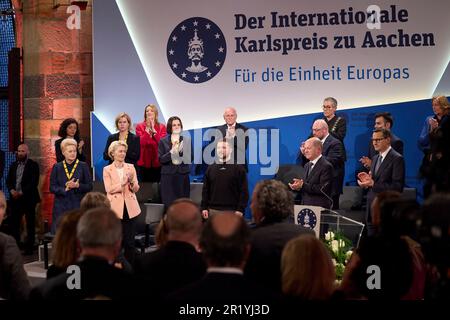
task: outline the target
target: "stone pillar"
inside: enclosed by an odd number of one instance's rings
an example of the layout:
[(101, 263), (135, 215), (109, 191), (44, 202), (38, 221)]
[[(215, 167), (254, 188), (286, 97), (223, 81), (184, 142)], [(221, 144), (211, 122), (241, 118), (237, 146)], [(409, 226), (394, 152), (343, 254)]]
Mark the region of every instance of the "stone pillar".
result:
[(40, 208), (42, 218), (51, 221), (53, 198), (49, 191), (49, 178), (52, 167), (56, 163), (54, 143), (58, 138), (58, 127), (64, 118), (74, 117), (80, 124), (81, 135), (85, 142), (85, 153), (90, 159), (90, 112), (93, 108), (92, 67), (92, 11), (91, 0), (86, 10), (81, 11), (81, 29), (68, 30), (66, 23), (71, 14), (65, 13), (70, 4), (69, 0), (28, 0), (23, 2), (23, 55), (24, 77), (24, 133), (25, 141), (30, 147), (31, 157), (40, 163), (41, 175), (40, 189), (42, 200)]

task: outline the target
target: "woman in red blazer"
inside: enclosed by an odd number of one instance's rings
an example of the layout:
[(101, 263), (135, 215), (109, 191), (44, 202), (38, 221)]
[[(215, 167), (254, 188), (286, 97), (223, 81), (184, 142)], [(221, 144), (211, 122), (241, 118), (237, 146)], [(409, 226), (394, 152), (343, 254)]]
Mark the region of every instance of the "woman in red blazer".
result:
[(140, 214), (141, 210), (135, 194), (139, 190), (139, 186), (134, 166), (124, 162), (127, 151), (127, 144), (123, 141), (119, 140), (111, 143), (107, 152), (113, 160), (113, 163), (105, 167), (103, 171), (103, 179), (106, 192), (111, 204), (111, 208), (122, 221), (124, 257), (132, 264), (134, 260), (135, 250), (134, 242), (136, 217)]
[(136, 135), (140, 137), (140, 157), (137, 163), (139, 170), (140, 181), (149, 182), (159, 182), (161, 177), (161, 166), (158, 157), (158, 144), (161, 138), (165, 137), (167, 134), (165, 125), (158, 122), (158, 111), (156, 105), (150, 104), (145, 108), (144, 117), (144, 122), (140, 123), (136, 126)]

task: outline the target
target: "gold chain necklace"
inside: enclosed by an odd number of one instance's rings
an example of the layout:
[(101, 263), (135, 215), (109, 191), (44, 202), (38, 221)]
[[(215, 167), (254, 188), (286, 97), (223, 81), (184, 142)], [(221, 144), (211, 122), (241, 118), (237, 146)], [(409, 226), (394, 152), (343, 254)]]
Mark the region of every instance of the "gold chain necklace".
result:
[(79, 161), (78, 159), (77, 159), (74, 166), (71, 171), (69, 175), (69, 173), (67, 167), (66, 160), (63, 161), (63, 164), (66, 176), (68, 180), (72, 180), (71, 179), (73, 176), (78, 165)]
[[(128, 130), (125, 136), (124, 140), (121, 141), (127, 142), (128, 134), (129, 133)], [(121, 140), (120, 137), (120, 132), (119, 135), (119, 140)]]

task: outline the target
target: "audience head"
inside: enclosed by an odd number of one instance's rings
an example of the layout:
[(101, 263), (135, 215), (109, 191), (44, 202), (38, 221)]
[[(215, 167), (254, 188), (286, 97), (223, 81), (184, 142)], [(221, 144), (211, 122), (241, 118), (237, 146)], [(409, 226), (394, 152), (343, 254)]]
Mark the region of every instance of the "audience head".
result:
[(237, 118), (237, 114), (236, 109), (232, 107), (227, 107), (224, 112), (223, 117), (227, 125), (231, 125), (230, 126), (236, 123)]
[(172, 116), (174, 117), (170, 117), (167, 122), (167, 133), (170, 134), (180, 134), (183, 128), (183, 125), (181, 119), (177, 116)]
[(391, 143), (391, 134), (389, 130), (387, 129), (375, 129), (372, 134), (372, 143), (374, 148), (376, 152), (382, 153), (388, 149), (390, 147)]
[(87, 210), (102, 207), (107, 208), (111, 208), (111, 205), (109, 200), (106, 196), (105, 194), (98, 192), (88, 192), (82, 199), (80, 205), (80, 209), (82, 212), (86, 212)]
[(251, 201), (251, 208), (255, 222), (258, 224), (263, 221), (273, 222), (276, 221), (282, 221), (294, 213), (294, 199), (292, 193), (288, 190), (287, 186), (280, 181), (274, 180), (265, 180), (258, 182), (254, 189)]
[(388, 112), (384, 112), (380, 113), (377, 113), (375, 116), (375, 123), (374, 128), (377, 129), (386, 129), (391, 130), (394, 124), (393, 118), (391, 114)]
[(108, 154), (112, 160), (122, 161), (123, 162), (126, 156), (127, 150), (128, 150), (128, 146), (125, 141), (119, 140), (115, 141), (113, 141), (110, 145), (108, 149)]
[(321, 140), (325, 138), (329, 133), (329, 129), (327, 124), (324, 119), (319, 119), (313, 122), (312, 130), (313, 136)]
[(121, 248), (122, 232), (122, 226), (120, 221), (112, 210), (107, 208), (98, 208), (89, 210), (82, 215), (77, 227), (77, 235), (82, 251), (82, 255), (89, 251), (91, 255), (98, 253), (102, 256), (107, 258), (111, 261), (115, 259)]
[(158, 110), (155, 104), (150, 104), (146, 106), (144, 113), (144, 119), (145, 121), (149, 120), (153, 120), (155, 124), (158, 124)]
[(329, 251), (319, 239), (312, 235), (302, 235), (289, 241), (283, 250), (281, 261), (282, 277), (282, 290), (284, 294), (301, 298), (303, 300), (324, 300), (330, 298), (334, 290), (335, 276), (335, 271)]
[(180, 198), (173, 202), (167, 211), (165, 224), (168, 231), (167, 237), (169, 241), (174, 240), (190, 242), (197, 247), (202, 227), (202, 216), (199, 207), (191, 199), (185, 198)]
[(450, 194), (446, 193), (435, 193), (428, 198), (423, 205), (421, 219), (419, 222), (419, 229), (420, 241), (427, 261), (438, 268), (442, 276), (447, 282), (447, 289), (450, 282), (450, 255), (448, 254), (450, 251), (450, 217), (449, 213), (450, 203)]
[(29, 149), (27, 145), (23, 143), (19, 145), (17, 149), (17, 160), (20, 161), (25, 161), (28, 157), (29, 153)]
[(7, 204), (5, 196), (3, 192), (1, 190), (0, 193), (0, 226), (4, 218), (6, 212), (7, 206)]
[(74, 119), (72, 118), (68, 118), (63, 121), (60, 125), (59, 132), (58, 130), (58, 135), (62, 138), (72, 138), (76, 140), (77, 142), (80, 141), (80, 137), (79, 126), (78, 122)]
[(122, 111), (115, 119), (115, 125), (117, 130), (121, 132), (127, 132), (132, 130), (132, 122), (131, 118), (127, 113), (123, 112)]
[(370, 213), (371, 211), (372, 224), (373, 224), (375, 228), (379, 228), (381, 216), (380, 208), (386, 200), (387, 201), (395, 199), (399, 199), (401, 197), (401, 193), (400, 193), (396, 191), (383, 191), (375, 196), (374, 200), (372, 201), (371, 208)]
[(72, 264), (76, 263), (79, 256), (79, 250), (77, 242), (77, 225), (82, 215), (82, 211), (77, 209), (65, 213), (59, 221), (57, 231), (52, 243), (52, 257), (54, 265), (60, 268), (65, 268)]
[(245, 220), (241, 217), (232, 213), (224, 213), (211, 216), (206, 223), (200, 238), (200, 246), (206, 261), (209, 267), (232, 267), (244, 269), (250, 249), (250, 232)]
[(408, 293), (412, 284), (413, 276), (413, 270), (412, 257), (408, 243), (401, 238), (371, 237), (362, 242), (360, 246), (353, 255), (348, 265), (344, 274), (343, 284), (346, 283), (349, 287), (353, 287), (362, 296), (370, 300), (398, 300)]
[(167, 220), (167, 215), (164, 215), (163, 217), (158, 224), (158, 225), (155, 232), (155, 243), (158, 248), (160, 248), (165, 245), (168, 241), (168, 232), (166, 220)]
[(420, 219), (420, 206), (416, 200), (396, 198), (388, 199), (381, 203), (380, 204), (380, 218), (379, 231), (381, 236), (388, 237), (394, 237), (407, 236), (417, 241), (418, 240), (417, 227), (417, 223)]
[(324, 99), (323, 104), (323, 113), (326, 118), (330, 120), (331, 119), (335, 116), (335, 111), (336, 113), (338, 103), (336, 99), (332, 97), (328, 97)]
[(77, 158), (77, 145), (78, 145), (76, 140), (71, 138), (65, 138), (61, 143), (61, 151), (66, 161), (72, 162), (73, 161)]
[(444, 115), (449, 113), (450, 109), (450, 105), (448, 99), (444, 96), (437, 96), (432, 98), (432, 102), (433, 112), (434, 112), (436, 116), (441, 117)]
[(314, 160), (321, 155), (323, 146), (321, 140), (315, 137), (311, 138), (310, 138), (305, 142), (304, 147), (304, 155), (308, 160), (312, 161)]

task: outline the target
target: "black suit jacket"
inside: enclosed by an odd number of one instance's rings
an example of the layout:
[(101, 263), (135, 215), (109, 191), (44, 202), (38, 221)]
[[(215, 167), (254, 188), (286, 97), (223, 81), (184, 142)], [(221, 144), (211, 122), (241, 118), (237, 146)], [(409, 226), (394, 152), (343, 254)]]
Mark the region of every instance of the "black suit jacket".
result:
[(251, 251), (245, 269), (245, 277), (251, 281), (272, 291), (281, 293), (281, 256), (283, 248), (288, 241), (302, 234), (314, 234), (314, 232), (299, 225), (294, 224), (294, 222), (282, 221), (275, 221), (263, 220), (263, 222), (252, 230), (251, 235)]
[[(26, 162), (22, 178), (21, 185), (23, 196), (19, 199), (32, 206), (36, 206), (36, 203), (40, 202), (40, 198), (38, 189), (39, 179), (39, 164), (31, 159), (28, 159)], [(15, 190), (16, 188), (16, 174), (18, 165), (18, 161), (14, 161), (9, 170), (6, 182), (8, 191)]]
[(219, 304), (226, 303), (256, 303), (273, 302), (274, 295), (262, 288), (256, 286), (245, 278), (243, 275), (226, 273), (213, 272), (208, 274), (199, 281), (169, 295), (168, 301), (174, 303), (215, 303)]
[(206, 265), (201, 254), (197, 252), (191, 244), (180, 241), (168, 241), (165, 245), (156, 251), (144, 255), (136, 259), (134, 271), (147, 295), (152, 295), (152, 300), (163, 298), (168, 294), (189, 284), (199, 280), (206, 274)]
[[(57, 162), (60, 162), (64, 160), (65, 159), (61, 149), (61, 143), (65, 138), (61, 138), (55, 141), (55, 150), (56, 158)], [(81, 161), (86, 162), (86, 157), (82, 151), (82, 153), (78, 152), (78, 148), (77, 151), (77, 159)]]
[[(159, 141), (158, 148), (158, 153), (159, 159), (161, 166), (161, 174), (176, 174), (174, 173), (186, 174), (190, 172), (190, 164), (186, 163), (182, 163), (178, 165), (174, 165), (172, 162), (172, 154), (169, 152), (172, 148), (171, 135), (168, 135)], [(191, 161), (193, 155), (191, 143), (190, 139), (185, 136), (181, 135), (180, 138), (180, 142), (183, 142), (183, 150), (180, 154), (180, 157), (183, 157), (186, 152)]]
[(342, 142), (343, 142), (346, 135), (346, 119), (343, 117), (335, 115), (329, 122), (325, 116), (321, 119), (325, 120), (328, 125), (329, 129), (329, 133)]
[(343, 184), (345, 173), (345, 160), (346, 158), (344, 148), (342, 142), (330, 134), (323, 143), (323, 147), (322, 156), (332, 164), (333, 168), (333, 182), (331, 195), (338, 195), (342, 193), (343, 189)]
[[(127, 142), (128, 147), (125, 159), (125, 162), (132, 164), (136, 166), (137, 161), (139, 160), (140, 154), (140, 137), (130, 132), (128, 133), (126, 144)], [(119, 140), (119, 133), (116, 133), (109, 135), (105, 147), (103, 155), (104, 160), (109, 161), (110, 165), (113, 161), (108, 154), (108, 149), (111, 143)]]
[(304, 205), (320, 206), (324, 208), (330, 208), (332, 202), (324, 194), (331, 196), (332, 185), (333, 179), (333, 165), (329, 162), (322, 156), (317, 162), (307, 178), (304, 179), (303, 185), (301, 189), (302, 203)]
[[(235, 136), (231, 144), (232, 144), (235, 163), (239, 163), (237, 161), (243, 157), (244, 162), (246, 170), (247, 171), (248, 171), (246, 155), (246, 151), (248, 147), (249, 141), (249, 140), (248, 136), (245, 136), (244, 144), (246, 149), (242, 149), (241, 145), (238, 141), (237, 136)], [(228, 126), (229, 125), (225, 124), (216, 128), (221, 132), (223, 138), (225, 138), (227, 132)], [(237, 130), (241, 130), (245, 133), (244, 134), (247, 132), (248, 128), (240, 123), (236, 123), (235, 128), (236, 132)]]
[(405, 177), (405, 165), (403, 156), (392, 148), (388, 153), (382, 162), (376, 174), (374, 172), (379, 155), (378, 153), (372, 160), (371, 168), (372, 178), (374, 181), (374, 185), (369, 190), (367, 197), (367, 213), (370, 214), (370, 207), (376, 195), (384, 191), (395, 191), (402, 192), (404, 187)]
[(96, 257), (86, 257), (77, 264), (80, 268), (80, 276), (81, 288), (69, 290), (67, 286), (67, 281), (70, 274), (64, 273), (50, 279), (38, 286), (32, 289), (30, 296), (30, 300), (82, 300), (101, 296), (109, 298), (113, 300), (122, 300), (136, 298), (135, 282), (133, 278), (122, 270), (110, 265), (106, 260)]

